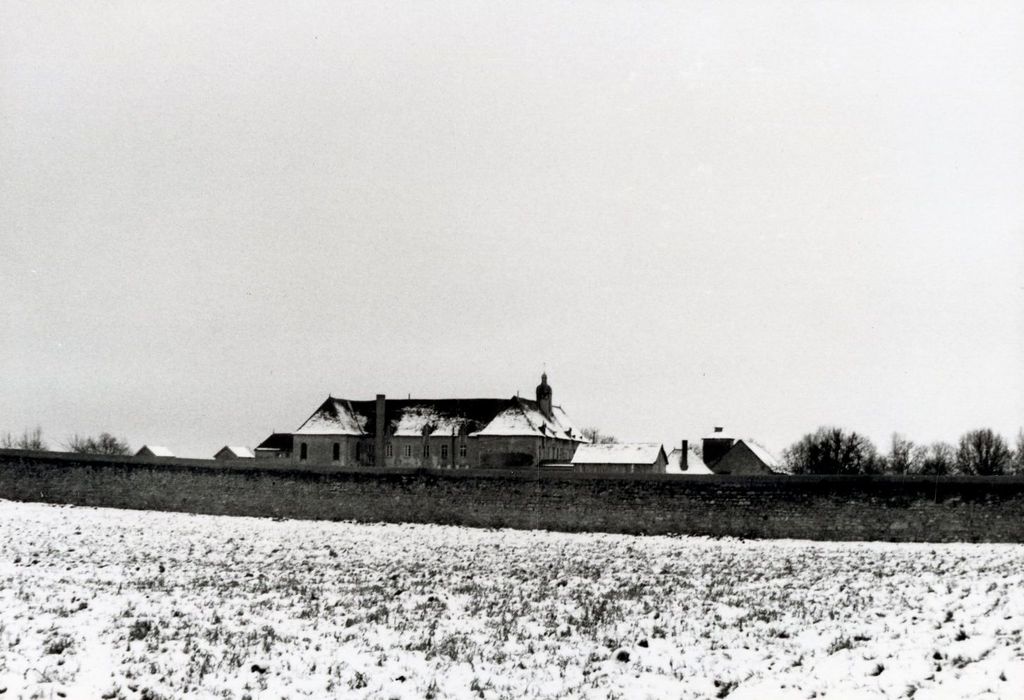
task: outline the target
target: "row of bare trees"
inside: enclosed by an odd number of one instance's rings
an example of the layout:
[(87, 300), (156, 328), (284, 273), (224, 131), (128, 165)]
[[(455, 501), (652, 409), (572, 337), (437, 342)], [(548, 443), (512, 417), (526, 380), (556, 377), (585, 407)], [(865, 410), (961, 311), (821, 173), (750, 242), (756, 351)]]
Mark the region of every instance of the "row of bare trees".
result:
[(614, 444), (619, 442), (617, 438), (613, 436), (605, 434), (599, 429), (595, 427), (589, 427), (581, 429), (582, 436), (594, 444)]
[(866, 436), (834, 427), (821, 427), (815, 433), (807, 434), (783, 453), (783, 461), (788, 471), (795, 474), (907, 474), (942, 475), (1024, 475), (1024, 429), (1018, 432), (1015, 448), (1011, 448), (1003, 437), (990, 429), (971, 430), (961, 436), (956, 446), (942, 441), (920, 446), (899, 433), (892, 435), (889, 452), (882, 455)]
[[(62, 443), (64, 448), (71, 452), (87, 454), (118, 455), (126, 455), (131, 453), (131, 447), (126, 440), (117, 437), (107, 432), (103, 432), (96, 436), (80, 436), (76, 434), (68, 438)], [(13, 449), (40, 450), (47, 450), (49, 446), (44, 439), (41, 427), (37, 427), (31, 430), (27, 429), (20, 435), (15, 435), (9, 432), (0, 435), (0, 448)]]

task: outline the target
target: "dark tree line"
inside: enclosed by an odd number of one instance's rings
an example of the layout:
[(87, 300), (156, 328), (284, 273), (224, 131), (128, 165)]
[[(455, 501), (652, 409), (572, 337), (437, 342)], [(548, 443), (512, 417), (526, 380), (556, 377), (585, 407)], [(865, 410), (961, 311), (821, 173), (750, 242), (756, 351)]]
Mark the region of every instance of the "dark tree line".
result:
[(989, 429), (972, 430), (962, 435), (956, 446), (942, 441), (920, 446), (896, 432), (892, 437), (888, 453), (883, 455), (867, 437), (835, 427), (821, 427), (815, 433), (807, 434), (783, 453), (783, 461), (791, 474), (841, 474), (1001, 475), (1024, 474), (1024, 429), (1018, 432), (1015, 449), (1011, 449), (1003, 437)]
[(0, 448), (11, 449), (40, 450), (47, 450), (47, 443), (43, 440), (41, 427), (37, 427), (31, 430), (26, 429), (20, 436), (16, 436), (9, 432), (3, 434), (0, 438)]
[[(103, 432), (96, 436), (83, 436), (75, 435), (67, 439), (63, 445), (70, 452), (86, 454), (115, 455), (127, 455), (132, 452), (128, 442), (107, 432)], [(9, 432), (0, 436), (0, 448), (35, 450), (42, 451), (48, 449), (48, 444), (43, 438), (42, 429), (37, 427), (32, 430), (25, 430), (22, 435), (16, 436)]]
[(130, 454), (130, 447), (127, 441), (118, 438), (107, 432), (103, 432), (98, 437), (81, 437), (77, 435), (70, 438), (65, 444), (68, 450), (76, 453), (110, 455), (125, 455)]
[(618, 439), (613, 436), (604, 434), (597, 427), (588, 427), (582, 429), (581, 432), (584, 438), (588, 439), (592, 444), (611, 444), (618, 443)]

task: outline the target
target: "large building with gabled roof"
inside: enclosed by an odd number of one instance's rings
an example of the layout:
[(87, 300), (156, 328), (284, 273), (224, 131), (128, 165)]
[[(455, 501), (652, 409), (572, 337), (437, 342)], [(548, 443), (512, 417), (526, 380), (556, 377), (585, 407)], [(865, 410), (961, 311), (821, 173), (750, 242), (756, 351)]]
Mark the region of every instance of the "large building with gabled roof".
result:
[(534, 401), (516, 396), (506, 399), (391, 399), (379, 394), (375, 400), (358, 401), (329, 396), (291, 436), (289, 455), (269, 444), (283, 445), (282, 434), (275, 434), (256, 449), (257, 458), (275, 457), (317, 469), (366, 466), (452, 468), (501, 468), (535, 466), (547, 461), (568, 461), (578, 445), (587, 441), (561, 408), (552, 403), (553, 392), (544, 373)]

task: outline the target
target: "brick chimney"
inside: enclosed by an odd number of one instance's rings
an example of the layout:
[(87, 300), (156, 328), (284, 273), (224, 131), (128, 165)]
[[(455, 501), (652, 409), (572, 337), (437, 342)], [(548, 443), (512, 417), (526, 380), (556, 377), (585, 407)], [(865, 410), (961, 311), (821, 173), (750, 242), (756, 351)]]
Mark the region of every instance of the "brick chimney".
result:
[(377, 394), (376, 399), (375, 424), (374, 465), (382, 468), (385, 464), (385, 406), (386, 400), (384, 394)]

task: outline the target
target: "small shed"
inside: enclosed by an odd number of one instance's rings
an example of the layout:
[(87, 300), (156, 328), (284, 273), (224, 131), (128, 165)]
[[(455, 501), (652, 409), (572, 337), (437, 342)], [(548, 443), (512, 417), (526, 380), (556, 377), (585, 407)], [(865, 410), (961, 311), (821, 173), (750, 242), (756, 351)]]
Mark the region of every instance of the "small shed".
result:
[(142, 457), (148, 457), (171, 458), (175, 457), (174, 453), (168, 448), (163, 446), (149, 445), (144, 445), (136, 452), (135, 456)]
[(250, 448), (243, 446), (230, 446), (226, 445), (219, 450), (213, 457), (217, 460), (228, 460), (251, 459), (256, 458), (253, 452)]
[(665, 473), (667, 461), (666, 453), (660, 443), (613, 443), (609, 444), (582, 444), (578, 446), (572, 460), (575, 472), (592, 473), (632, 474), (647, 473)]

